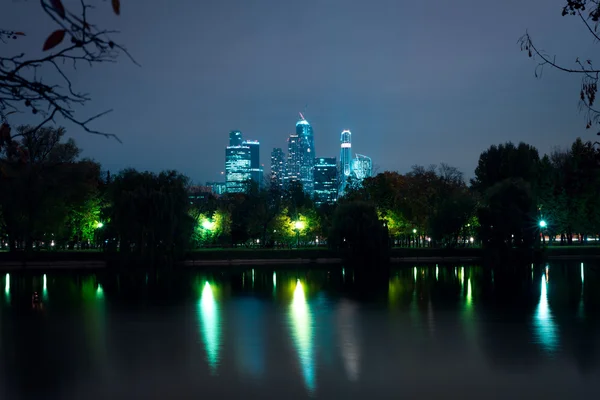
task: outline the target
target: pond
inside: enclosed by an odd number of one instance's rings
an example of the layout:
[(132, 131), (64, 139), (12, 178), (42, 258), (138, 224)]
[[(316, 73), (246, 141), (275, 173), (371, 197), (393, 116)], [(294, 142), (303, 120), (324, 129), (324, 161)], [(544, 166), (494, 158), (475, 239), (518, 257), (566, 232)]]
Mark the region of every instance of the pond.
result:
[[(389, 280), (367, 290), (354, 279), (354, 273), (340, 266), (304, 270), (297, 266), (189, 271), (172, 274), (151, 272), (86, 274), (70, 273), (2, 273), (0, 283), (5, 288), (0, 300), (0, 396), (4, 399), (132, 399), (242, 398), (246, 399), (357, 398), (599, 398), (600, 324), (600, 263), (564, 262), (493, 270), (467, 265), (408, 266), (392, 269)], [(31, 297), (37, 291), (39, 302)]]

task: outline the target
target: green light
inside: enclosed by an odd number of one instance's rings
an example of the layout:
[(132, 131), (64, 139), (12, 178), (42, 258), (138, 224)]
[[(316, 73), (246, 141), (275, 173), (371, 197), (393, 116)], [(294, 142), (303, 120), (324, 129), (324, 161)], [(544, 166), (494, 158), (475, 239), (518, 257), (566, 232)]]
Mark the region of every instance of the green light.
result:
[(96, 221), (96, 228), (99, 229), (103, 228), (104, 224), (102, 222), (98, 221), (97, 223)]
[(294, 223), (295, 230), (303, 230), (305, 228), (305, 224), (304, 221), (299, 220)]
[(10, 293), (10, 275), (8, 272), (5, 277), (5, 294), (8, 296)]
[(47, 277), (45, 273), (43, 276), (43, 282), (42, 297), (44, 301), (46, 300), (48, 296), (47, 285)]
[(315, 388), (315, 378), (314, 365), (313, 345), (312, 340), (313, 340), (312, 317), (305, 295), (302, 283), (298, 279), (294, 293), (290, 311), (290, 315), (293, 337), (295, 343), (298, 356), (303, 373), (305, 384), (309, 392), (313, 392)]
[(417, 229), (413, 229), (413, 234), (416, 234), (417, 233)]
[(275, 289), (276, 286), (276, 272), (273, 272), (273, 285)]
[(546, 221), (544, 220), (540, 220), (539, 223), (540, 228), (545, 228), (547, 225)]
[(100, 284), (99, 283), (96, 292), (96, 296), (99, 300), (100, 299), (104, 298), (104, 294), (102, 285)]
[(220, 331), (219, 312), (218, 305), (215, 299), (212, 287), (207, 281), (203, 289), (197, 312), (201, 325), (201, 331), (202, 339), (204, 343), (207, 356), (207, 360), (212, 374), (216, 374), (216, 370), (219, 360), (220, 338)]
[(215, 226), (215, 223), (207, 219), (205, 219), (202, 223), (202, 227), (207, 230), (213, 230)]
[(438, 265), (436, 265), (436, 273), (435, 271), (436, 275), (436, 280), (438, 280), (438, 273), (439, 273), (438, 269)]
[(414, 267), (413, 271), (414, 273), (414, 280), (416, 283), (417, 277), (417, 267)]

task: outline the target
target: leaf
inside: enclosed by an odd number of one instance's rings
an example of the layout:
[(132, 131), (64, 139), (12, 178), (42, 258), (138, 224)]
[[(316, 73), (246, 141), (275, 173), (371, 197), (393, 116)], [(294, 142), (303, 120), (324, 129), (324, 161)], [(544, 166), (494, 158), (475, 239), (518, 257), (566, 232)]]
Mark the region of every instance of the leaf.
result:
[(51, 5), (59, 16), (64, 19), (66, 15), (65, 13), (65, 9), (63, 5), (61, 0), (50, 0)]
[(116, 15), (120, 15), (120, 0), (112, 0), (112, 6), (113, 10)]
[(46, 40), (43, 47), (43, 51), (46, 51), (51, 49), (55, 47), (62, 42), (65, 36), (66, 32), (66, 30), (60, 29), (62, 30), (57, 30), (55, 31), (51, 34), (49, 36)]

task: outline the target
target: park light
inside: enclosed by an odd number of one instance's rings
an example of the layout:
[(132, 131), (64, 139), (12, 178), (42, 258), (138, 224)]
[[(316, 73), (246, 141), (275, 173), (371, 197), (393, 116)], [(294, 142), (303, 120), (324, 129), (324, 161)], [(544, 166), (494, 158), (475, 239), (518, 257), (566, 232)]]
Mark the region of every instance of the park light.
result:
[(298, 220), (299, 221), (295, 221), (294, 226), (296, 230), (303, 230), (305, 228), (305, 224), (304, 221)]
[(540, 228), (546, 228), (547, 224), (545, 220), (540, 220), (539, 224)]
[(98, 221), (96, 223), (96, 228), (99, 229), (103, 228), (104, 224), (102, 222)]
[(215, 223), (209, 220), (210, 219), (205, 219), (202, 223), (202, 227), (207, 230), (213, 230), (215, 226)]
[(417, 232), (417, 230), (415, 229), (413, 229), (413, 234), (416, 234)]

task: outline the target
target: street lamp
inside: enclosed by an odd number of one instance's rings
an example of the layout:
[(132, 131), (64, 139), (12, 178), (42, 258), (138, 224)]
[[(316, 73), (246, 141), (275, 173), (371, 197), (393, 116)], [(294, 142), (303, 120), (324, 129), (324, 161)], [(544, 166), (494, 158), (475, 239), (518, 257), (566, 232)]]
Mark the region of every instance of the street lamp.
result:
[(297, 246), (299, 249), (299, 236), (300, 230), (303, 230), (305, 226), (305, 225), (304, 221), (298, 220), (296, 221), (295, 221), (294, 225), (297, 235)]
[(546, 244), (545, 243), (545, 238), (544, 231), (547, 226), (547, 224), (545, 220), (540, 220), (539, 223), (539, 225), (542, 237), (542, 243)]
[(412, 232), (413, 232), (414, 238), (413, 236), (413, 241), (416, 248), (417, 246), (417, 238), (416, 236), (417, 230), (415, 227)]
[(205, 219), (202, 223), (202, 227), (207, 230), (209, 230), (209, 231), (213, 229), (215, 225), (215, 223), (207, 219)]
[(103, 228), (104, 224), (102, 222), (98, 221), (97, 223), (96, 221), (96, 228), (99, 229)]

